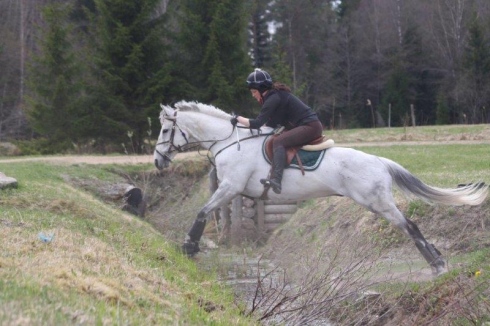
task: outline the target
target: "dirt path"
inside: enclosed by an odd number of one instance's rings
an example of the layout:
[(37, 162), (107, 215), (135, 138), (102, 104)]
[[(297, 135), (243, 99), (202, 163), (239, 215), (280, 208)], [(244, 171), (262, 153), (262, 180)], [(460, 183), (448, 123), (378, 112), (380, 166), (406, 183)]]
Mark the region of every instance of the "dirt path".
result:
[[(19, 157), (4, 159), (0, 159), (0, 163), (34, 162), (48, 162), (60, 164), (137, 164), (153, 164), (154, 160), (153, 155), (128, 155), (114, 156), (92, 155), (70, 155), (68, 156), (54, 156), (32, 157)], [(175, 160), (187, 159), (200, 156), (198, 152), (190, 152), (188, 153), (179, 153)]]
[[(0, 159), (0, 163), (33, 162), (49, 162), (59, 164), (146, 164), (153, 164), (154, 160), (153, 155), (123, 155), (117, 156), (105, 155), (63, 155), (61, 156), (24, 157), (19, 157)], [(450, 141), (401, 141), (379, 142), (366, 142), (344, 143), (337, 143), (336, 146), (349, 147), (353, 147), (357, 148), (361, 147), (384, 146), (406, 145), (411, 146), (443, 145), (452, 144), (490, 144), (490, 140), (454, 140)], [(204, 152), (200, 154), (197, 152), (178, 153), (175, 160), (182, 160), (199, 157), (199, 155), (203, 155)]]

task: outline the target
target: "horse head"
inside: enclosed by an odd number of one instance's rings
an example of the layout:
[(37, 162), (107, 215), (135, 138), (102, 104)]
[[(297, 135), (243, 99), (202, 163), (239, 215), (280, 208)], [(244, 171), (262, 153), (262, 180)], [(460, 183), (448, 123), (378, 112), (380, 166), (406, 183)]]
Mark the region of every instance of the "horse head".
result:
[(160, 114), (161, 129), (154, 152), (154, 159), (155, 165), (159, 170), (168, 167), (173, 158), (177, 153), (182, 151), (183, 146), (189, 143), (186, 133), (180, 128), (177, 122), (177, 115), (178, 111), (168, 106), (161, 105), (162, 110)]
[(154, 153), (155, 166), (160, 170), (168, 166), (176, 154), (192, 148), (203, 147), (208, 149), (214, 146), (216, 143), (230, 139), (234, 129), (230, 122), (231, 115), (211, 105), (194, 102), (181, 101), (174, 104), (174, 108), (167, 106), (161, 105), (160, 121), (162, 126)]

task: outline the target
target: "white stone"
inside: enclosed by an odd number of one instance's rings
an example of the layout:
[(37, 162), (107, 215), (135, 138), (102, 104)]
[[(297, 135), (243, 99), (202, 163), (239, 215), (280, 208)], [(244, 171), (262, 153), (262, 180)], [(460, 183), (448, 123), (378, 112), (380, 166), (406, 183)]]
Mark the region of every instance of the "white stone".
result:
[(17, 180), (14, 178), (6, 176), (4, 173), (0, 172), (0, 189), (13, 188), (17, 188), (18, 184)]

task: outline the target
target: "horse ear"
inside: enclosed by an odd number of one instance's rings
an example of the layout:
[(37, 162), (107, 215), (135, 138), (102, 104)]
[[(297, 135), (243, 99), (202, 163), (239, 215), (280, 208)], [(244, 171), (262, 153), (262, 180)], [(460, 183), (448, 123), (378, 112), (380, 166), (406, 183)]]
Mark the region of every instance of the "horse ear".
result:
[(164, 115), (169, 116), (173, 116), (175, 111), (174, 109), (173, 109), (169, 106), (167, 106), (160, 104), (161, 107), (163, 112), (164, 112)]

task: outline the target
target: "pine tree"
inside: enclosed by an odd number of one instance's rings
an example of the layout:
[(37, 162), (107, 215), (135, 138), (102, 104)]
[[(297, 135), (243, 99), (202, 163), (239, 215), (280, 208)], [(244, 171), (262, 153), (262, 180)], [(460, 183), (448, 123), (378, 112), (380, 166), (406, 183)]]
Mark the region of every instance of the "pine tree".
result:
[(78, 127), (78, 114), (81, 104), (78, 98), (82, 95), (81, 74), (80, 66), (77, 61), (71, 43), (70, 34), (73, 28), (66, 20), (70, 11), (70, 6), (63, 4), (53, 4), (43, 7), (43, 14), (45, 21), (45, 26), (39, 54), (34, 57), (31, 64), (28, 84), (30, 92), (27, 113), (32, 127), (35, 132), (45, 138), (46, 142), (43, 147), (43, 153), (50, 153), (64, 150), (72, 147), (72, 143), (77, 143), (80, 139), (80, 131)]
[(387, 110), (391, 105), (391, 126), (402, 126), (408, 123), (406, 119), (409, 113), (411, 102), (409, 76), (403, 68), (402, 66), (398, 65), (392, 71), (387, 84), (384, 90), (384, 94), (380, 111), (384, 117), (388, 117)]
[(465, 83), (462, 85), (464, 89), (464, 101), (470, 109), (469, 116), (470, 121), (474, 123), (481, 122), (485, 119), (481, 117), (480, 111), (490, 102), (489, 80), (490, 78), (490, 49), (488, 43), (484, 35), (483, 29), (476, 17), (475, 17), (470, 25), (469, 32), (469, 39), (468, 44), (465, 50), (464, 61), (463, 65), (465, 69)]
[(272, 59), (271, 48), (271, 36), (268, 29), (268, 24), (272, 22), (271, 14), (268, 3), (258, 0), (252, 0), (252, 13), (248, 28), (249, 30), (250, 52), (253, 62), (253, 66), (257, 68), (268, 68)]
[(107, 143), (123, 143), (131, 139), (131, 148), (138, 153), (144, 151), (144, 141), (148, 131), (148, 119), (158, 115), (158, 102), (162, 101), (164, 94), (158, 93), (167, 89), (172, 82), (169, 72), (173, 68), (165, 56), (163, 17), (152, 17), (160, 0), (131, 1), (127, 0), (95, 0), (96, 10), (91, 16), (91, 27), (89, 36), (92, 41), (89, 55), (93, 61), (92, 80), (89, 86), (90, 97), (87, 102), (83, 123), (89, 126), (86, 130), (86, 135), (93, 134), (103, 146)]
[(189, 84), (187, 96), (192, 99), (207, 103), (214, 104), (223, 109), (232, 108), (238, 110), (248, 108), (250, 103), (247, 96), (245, 80), (251, 69), (250, 60), (246, 52), (246, 14), (243, 1), (223, 0), (202, 1), (196, 0), (185, 0), (180, 26), (182, 30), (179, 39), (179, 47), (182, 54), (180, 58), (181, 62), (182, 74)]
[(400, 126), (407, 123), (406, 118), (410, 113), (410, 106), (413, 104), (418, 113), (418, 118), (423, 117), (424, 121), (429, 121), (434, 122), (436, 117), (435, 107), (436, 103), (434, 88), (431, 84), (435, 83), (434, 78), (427, 72), (426, 57), (422, 43), (421, 36), (415, 26), (409, 26), (403, 34), (401, 46), (393, 49), (391, 58), (393, 63), (389, 72), (387, 83), (383, 91), (382, 106), (381, 104), (380, 112), (384, 118), (388, 119), (388, 110), (390, 102), (391, 104), (391, 126)]
[(450, 111), (446, 96), (441, 92), (440, 92), (437, 97), (436, 118), (436, 124), (439, 125), (446, 125), (450, 123)]

